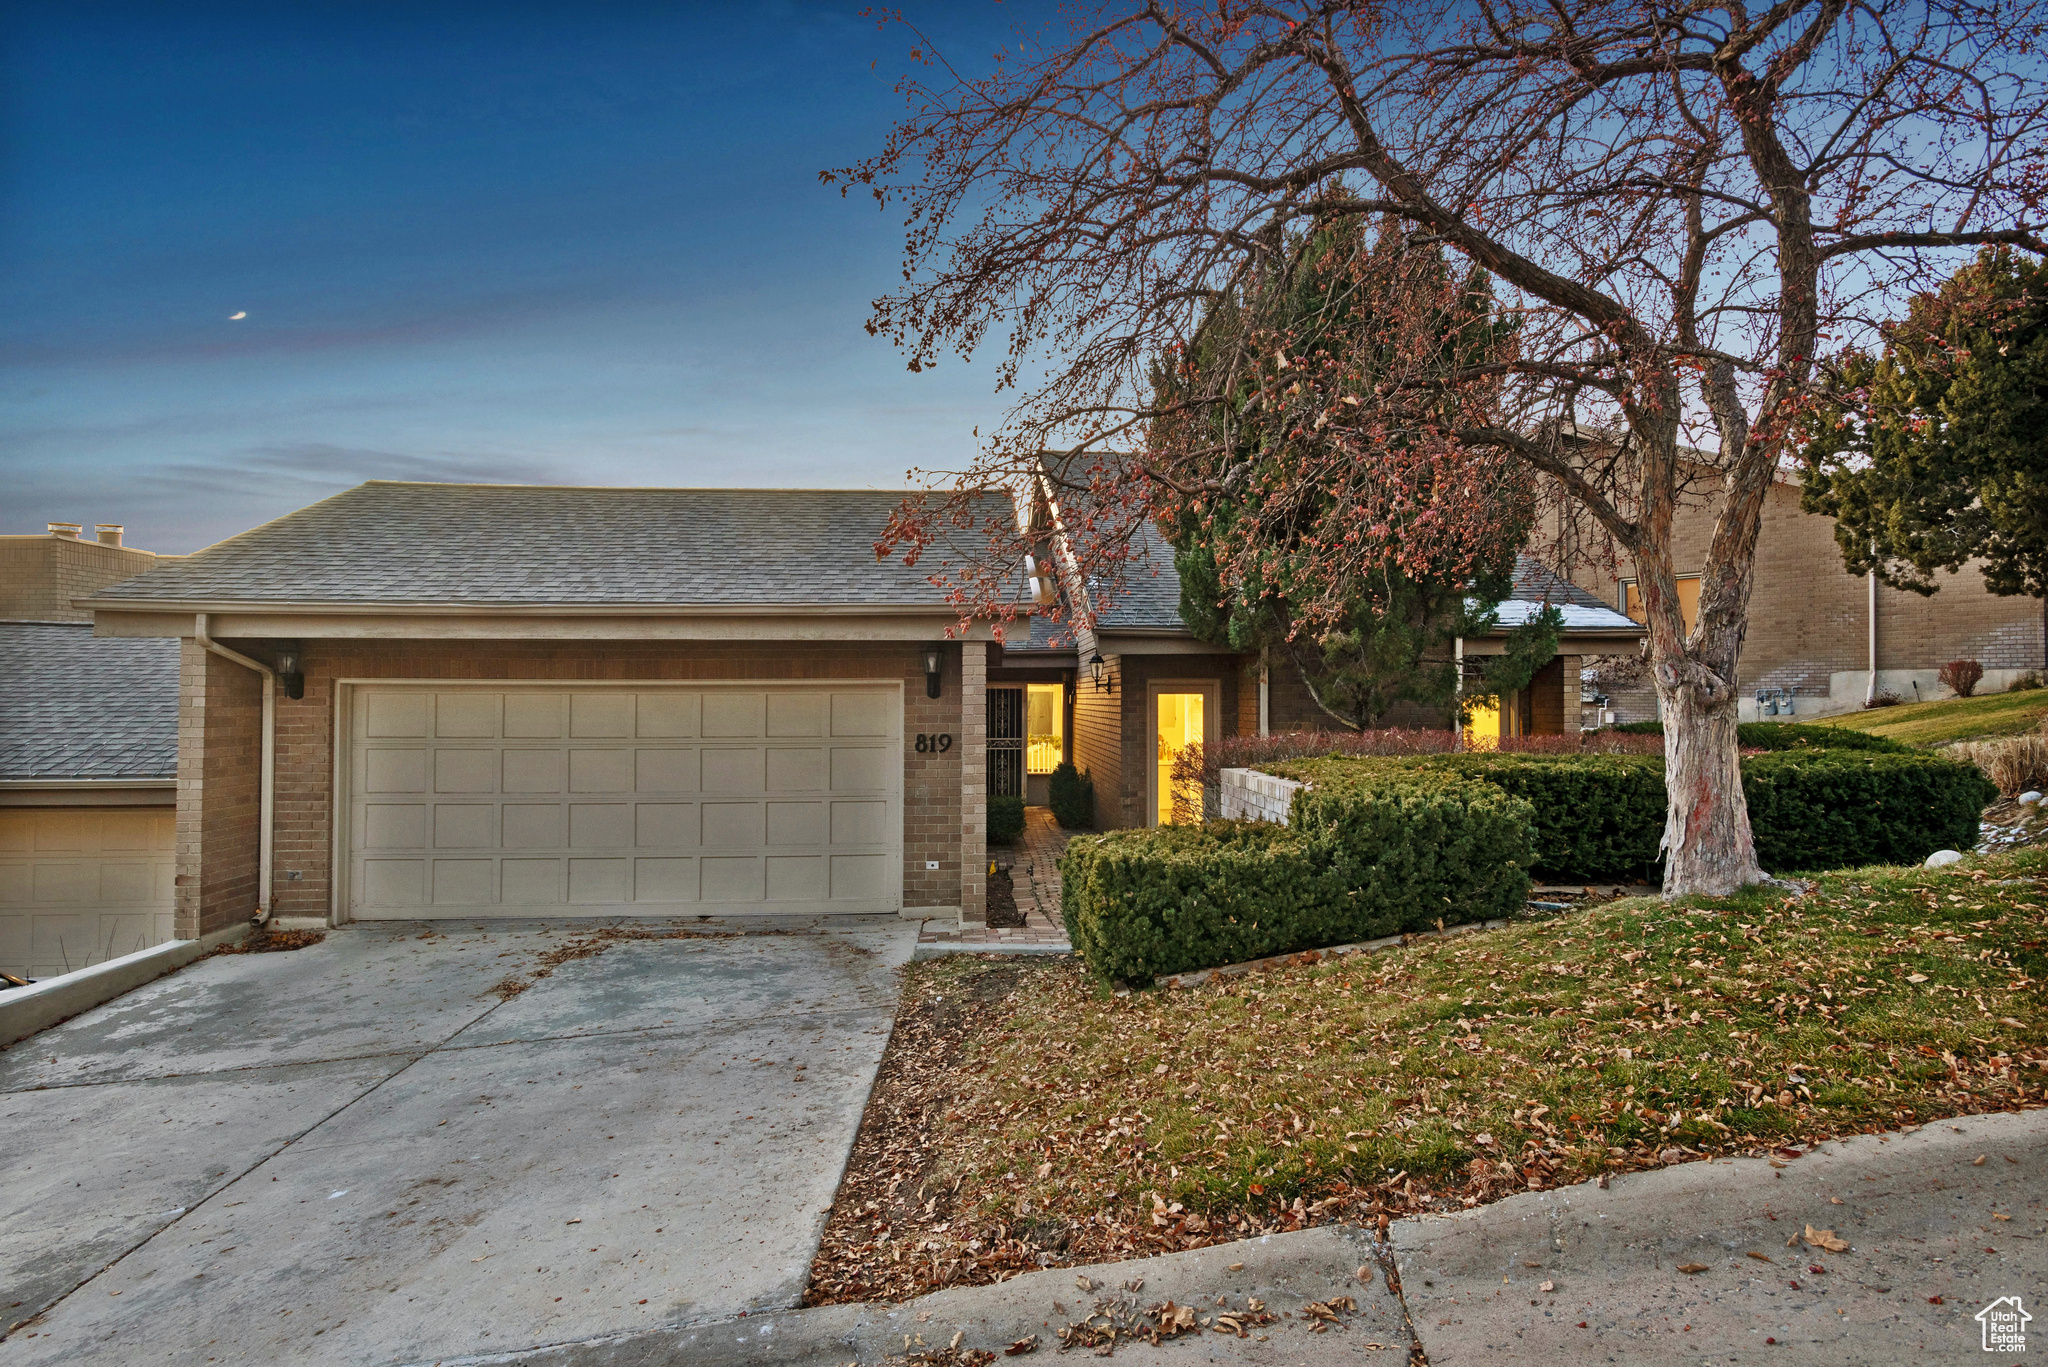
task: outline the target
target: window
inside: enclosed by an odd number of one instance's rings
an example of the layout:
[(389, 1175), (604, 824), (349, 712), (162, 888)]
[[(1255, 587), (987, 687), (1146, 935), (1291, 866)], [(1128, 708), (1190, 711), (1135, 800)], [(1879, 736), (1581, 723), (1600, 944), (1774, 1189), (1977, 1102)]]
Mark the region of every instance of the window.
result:
[(1050, 774), (1064, 757), (1064, 686), (1060, 684), (1032, 684), (1027, 687), (1027, 773), (1034, 775)]
[[(1161, 826), (1175, 822), (1175, 789), (1171, 778), (1174, 761), (1186, 747), (1203, 745), (1205, 738), (1205, 696), (1201, 693), (1160, 693), (1158, 697), (1155, 742), (1158, 769), (1156, 790), (1158, 801), (1157, 820)], [(1191, 805), (1194, 820), (1200, 821), (1203, 797), (1198, 786), (1193, 791), (1182, 794), (1183, 800)]]
[[(1684, 630), (1689, 633), (1697, 617), (1700, 592), (1700, 576), (1696, 574), (1676, 577), (1680, 611)], [(1622, 612), (1632, 620), (1642, 624), (1646, 618), (1636, 580), (1622, 580), (1621, 584), (1622, 594)]]

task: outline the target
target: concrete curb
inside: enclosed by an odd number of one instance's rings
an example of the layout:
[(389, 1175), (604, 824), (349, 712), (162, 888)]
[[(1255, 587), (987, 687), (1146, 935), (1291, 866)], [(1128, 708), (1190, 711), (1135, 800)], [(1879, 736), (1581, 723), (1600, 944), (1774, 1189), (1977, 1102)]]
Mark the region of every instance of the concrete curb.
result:
[(107, 1002), (202, 957), (221, 944), (239, 941), (252, 929), (245, 922), (196, 940), (173, 940), (73, 972), (0, 993), (0, 1047), (16, 1043), (73, 1016)]
[[(692, 1367), (847, 1367), (847, 1363), (876, 1364), (907, 1350), (943, 1349), (960, 1333), (962, 1349), (1002, 1349), (1035, 1334), (1040, 1354), (1057, 1348), (1056, 1330), (1085, 1316), (1098, 1298), (1117, 1296), (1146, 1308), (1167, 1299), (1213, 1315), (1219, 1294), (1235, 1309), (1257, 1296), (1278, 1319), (1248, 1339), (1210, 1332), (1160, 1346), (1119, 1342), (1114, 1355), (1119, 1362), (1186, 1361), (1190, 1350), (1200, 1350), (1208, 1361), (1253, 1361), (1287, 1367), (1356, 1360), (1384, 1367), (1405, 1363), (1412, 1335), (1398, 1296), (1389, 1291), (1381, 1265), (1386, 1249), (1355, 1227), (1327, 1226), (1158, 1257), (1079, 1269), (1063, 1268), (1021, 1275), (999, 1284), (943, 1291), (900, 1305), (851, 1305), (798, 1309), (492, 1355), (438, 1359), (439, 1367), (650, 1367), (688, 1362)], [(1341, 1330), (1316, 1334), (1298, 1312), (1305, 1303), (1345, 1294), (1360, 1302)], [(1091, 1293), (1079, 1289), (1081, 1275), (1097, 1284)], [(1370, 1269), (1369, 1284), (1357, 1280), (1360, 1266)]]
[(1065, 955), (1074, 953), (1071, 946), (1063, 943), (1055, 944), (1030, 943), (1014, 944), (993, 943), (989, 944), (920, 944), (914, 952), (914, 961), (925, 961), (955, 954), (985, 953), (1003, 955)]

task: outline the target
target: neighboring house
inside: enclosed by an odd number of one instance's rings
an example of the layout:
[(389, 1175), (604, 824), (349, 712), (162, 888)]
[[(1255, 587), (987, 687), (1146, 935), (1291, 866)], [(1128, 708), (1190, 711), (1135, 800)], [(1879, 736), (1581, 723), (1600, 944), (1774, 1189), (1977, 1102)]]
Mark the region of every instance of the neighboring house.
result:
[(49, 536), (0, 536), (0, 609), (15, 619), (0, 621), (0, 972), (43, 979), (172, 939), (178, 687), (177, 645), (171, 641), (101, 639), (71, 599), (154, 566), (160, 557), (120, 545), (120, 527), (103, 524), (97, 541), (81, 541), (77, 524), (52, 523)]
[[(1955, 659), (1976, 659), (1986, 670), (1979, 692), (2001, 691), (2019, 676), (2044, 669), (2048, 607), (2039, 598), (1993, 596), (1976, 566), (1935, 576), (1941, 588), (1931, 597), (1893, 589), (1847, 573), (1834, 537), (1835, 519), (1802, 511), (1798, 475), (1786, 470), (1766, 493), (1740, 671), (1741, 717), (1826, 715), (1861, 708), (1875, 687), (1907, 702), (1949, 696), (1936, 682), (1941, 665)], [(1722, 502), (1718, 491), (1682, 499), (1674, 521), (1673, 548), (1683, 618), (1690, 625), (1698, 602), (1699, 577)], [(1582, 565), (1571, 574), (1576, 583), (1638, 620), (1642, 614), (1630, 564), (1624, 559), (1617, 570)], [(1658, 715), (1654, 690), (1641, 683), (1613, 698), (1619, 720), (1649, 720)]]

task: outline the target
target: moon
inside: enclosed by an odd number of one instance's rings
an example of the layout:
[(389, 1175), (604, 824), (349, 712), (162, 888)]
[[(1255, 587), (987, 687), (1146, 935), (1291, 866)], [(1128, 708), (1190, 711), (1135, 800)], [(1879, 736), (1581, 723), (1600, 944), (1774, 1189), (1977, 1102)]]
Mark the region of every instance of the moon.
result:
[(245, 319), (247, 315), (245, 311), (239, 311), (229, 316), (229, 320), (233, 321)]

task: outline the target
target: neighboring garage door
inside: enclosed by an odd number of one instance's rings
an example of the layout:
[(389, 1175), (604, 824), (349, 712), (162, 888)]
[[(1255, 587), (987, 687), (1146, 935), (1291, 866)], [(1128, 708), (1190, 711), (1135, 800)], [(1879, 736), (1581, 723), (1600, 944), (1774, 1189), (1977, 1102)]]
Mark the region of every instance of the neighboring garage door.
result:
[(902, 903), (901, 693), (899, 687), (757, 685), (577, 689), (356, 686), (349, 707), (348, 806), (349, 908), (357, 918), (897, 911)]
[(175, 808), (18, 809), (0, 808), (0, 971), (42, 979), (82, 968), (169, 940), (173, 934), (175, 858)]

